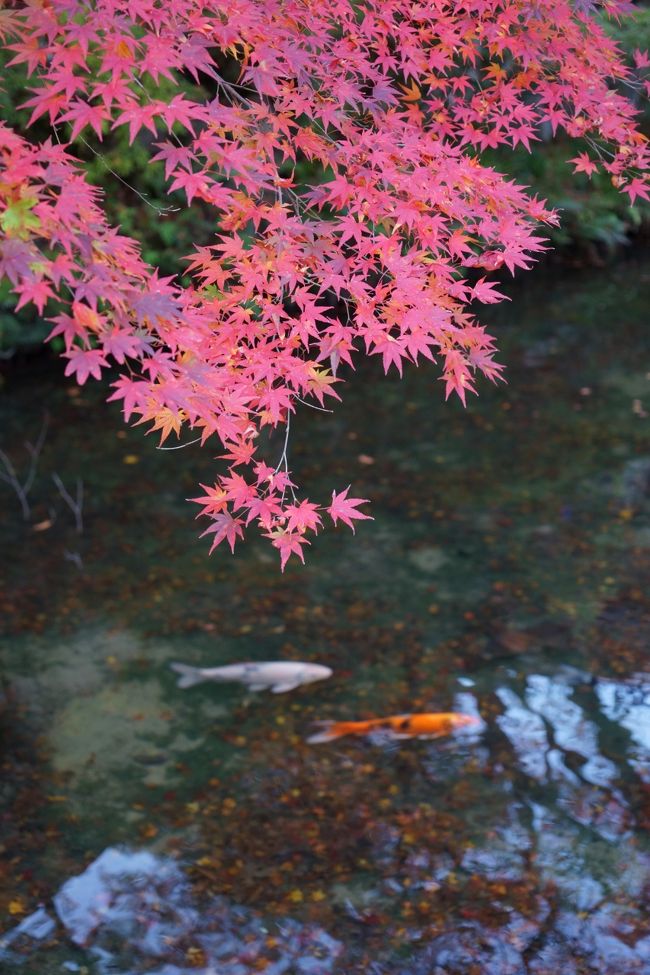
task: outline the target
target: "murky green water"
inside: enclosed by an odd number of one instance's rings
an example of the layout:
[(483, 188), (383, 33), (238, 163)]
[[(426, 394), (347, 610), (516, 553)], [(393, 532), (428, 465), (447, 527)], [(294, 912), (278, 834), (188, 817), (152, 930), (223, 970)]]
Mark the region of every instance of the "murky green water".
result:
[[(51, 419), (32, 492), (29, 523), (8, 486), (0, 483), (3, 512), (0, 608), (3, 630), (0, 930), (7, 932), (0, 967), (41, 975), (69, 971), (300, 975), (605, 975), (650, 972), (650, 671), (647, 648), (650, 636), (650, 339), (647, 327), (648, 258), (599, 273), (538, 278), (495, 315), (510, 385), (482, 391), (467, 411), (444, 402), (430, 370), (410, 370), (402, 383), (368, 367), (345, 392), (345, 403), (331, 417), (305, 410), (292, 425), (291, 465), (314, 498), (353, 482), (354, 494), (372, 499), (374, 520), (351, 533), (330, 531), (313, 543), (306, 567), (289, 566), (283, 577), (267, 544), (252, 540), (234, 559), (221, 552), (209, 559), (187, 498), (211, 475), (208, 451), (160, 452), (136, 430), (125, 430), (97, 387), (70, 389), (58, 368), (37, 363), (6, 369), (0, 404), (0, 445), (23, 471), (46, 407)], [(482, 715), (485, 728), (475, 737), (432, 742), (304, 744), (313, 721), (454, 708)], [(177, 690), (170, 660), (207, 665), (274, 658), (320, 661), (336, 670), (333, 679), (283, 695), (249, 694), (236, 685)], [(83, 532), (56, 489), (54, 473), (73, 494), (77, 478), (84, 480)]]

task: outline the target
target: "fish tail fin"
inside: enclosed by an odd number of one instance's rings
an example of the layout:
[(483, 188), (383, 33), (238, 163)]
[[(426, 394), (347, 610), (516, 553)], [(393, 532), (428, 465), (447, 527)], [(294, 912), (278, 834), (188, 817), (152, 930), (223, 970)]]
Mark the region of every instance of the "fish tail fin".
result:
[(350, 733), (350, 727), (348, 722), (321, 721), (314, 723), (321, 729), (306, 739), (307, 743), (326, 743), (337, 739)]
[(170, 664), (171, 669), (180, 675), (177, 686), (184, 689), (191, 687), (201, 682), (205, 679), (201, 672), (200, 668), (176, 662)]

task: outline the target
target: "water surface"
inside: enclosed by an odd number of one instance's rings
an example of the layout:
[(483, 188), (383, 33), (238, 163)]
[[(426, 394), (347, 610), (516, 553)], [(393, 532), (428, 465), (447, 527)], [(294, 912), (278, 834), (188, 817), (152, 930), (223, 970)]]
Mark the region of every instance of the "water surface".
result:
[[(373, 520), (351, 532), (329, 530), (313, 542), (306, 567), (290, 564), (282, 577), (273, 551), (261, 539), (209, 558), (188, 498), (212, 476), (211, 451), (158, 452), (152, 439), (125, 428), (97, 385), (76, 389), (62, 379), (60, 366), (34, 361), (7, 367), (0, 405), (0, 445), (23, 471), (46, 409), (50, 421), (32, 492), (28, 523), (9, 487), (0, 483), (3, 512), (0, 606), (3, 632), (0, 930), (5, 930), (4, 963), (26, 973), (92, 972), (332, 975), (601, 975), (650, 972), (650, 668), (648, 662), (650, 567), (650, 339), (647, 326), (648, 258), (603, 271), (533, 279), (494, 315), (509, 386), (486, 387), (467, 409), (443, 401), (431, 369), (410, 369), (402, 382), (368, 366), (343, 390), (344, 404), (331, 416), (304, 410), (292, 424), (291, 466), (312, 497), (323, 501), (334, 487), (371, 499)], [(455, 708), (482, 716), (480, 734), (442, 741), (304, 743), (314, 721)], [(207, 665), (274, 658), (320, 661), (334, 668), (334, 678), (284, 695), (252, 695), (235, 685), (177, 690), (170, 660)], [(83, 480), (82, 532), (57, 489), (54, 473), (73, 495), (78, 477)]]

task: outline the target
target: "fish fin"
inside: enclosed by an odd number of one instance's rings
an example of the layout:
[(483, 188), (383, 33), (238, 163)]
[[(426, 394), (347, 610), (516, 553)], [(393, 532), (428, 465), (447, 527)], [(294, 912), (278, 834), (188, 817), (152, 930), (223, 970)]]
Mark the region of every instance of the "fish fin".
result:
[(315, 723), (321, 727), (319, 731), (309, 736), (306, 740), (307, 743), (323, 743), (332, 741), (346, 734), (346, 730), (343, 730), (340, 722), (328, 721), (321, 721)]
[(387, 745), (391, 743), (412, 738), (411, 735), (397, 732), (390, 728), (372, 728), (367, 734), (368, 740), (374, 745), (378, 746)]
[(263, 691), (268, 689), (269, 684), (256, 683), (246, 685), (248, 690), (254, 692), (258, 692)]
[(177, 685), (178, 687), (183, 689), (191, 687), (205, 680), (200, 668), (180, 663), (171, 663), (170, 668), (180, 675)]
[(286, 682), (282, 683), (278, 683), (272, 686), (271, 691), (275, 694), (287, 692), (301, 686), (301, 682)]

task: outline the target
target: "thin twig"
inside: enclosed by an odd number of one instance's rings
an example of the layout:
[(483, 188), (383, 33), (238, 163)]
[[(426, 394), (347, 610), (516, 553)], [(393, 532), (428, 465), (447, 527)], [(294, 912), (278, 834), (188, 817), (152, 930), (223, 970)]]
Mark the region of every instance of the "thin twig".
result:
[(72, 552), (64, 548), (64, 558), (68, 561), (74, 563), (78, 567), (79, 571), (84, 572), (83, 560), (79, 552)]
[(288, 471), (287, 447), (289, 438), (291, 417), (291, 413), (288, 409), (287, 414), (287, 419), (283, 449), (280, 459), (274, 471), (274, 474), (278, 472), (284, 464), (285, 471)]
[(13, 464), (6, 453), (0, 449), (0, 462), (4, 465), (5, 471), (0, 470), (0, 479), (7, 483), (14, 489), (21, 506), (24, 521), (28, 521), (31, 515), (31, 510), (27, 496), (33, 484), (40, 455), (44, 444), (49, 422), (49, 414), (44, 412), (42, 425), (35, 444), (25, 440), (25, 446), (30, 456), (30, 462), (26, 478), (22, 483)]
[[(291, 422), (291, 411), (287, 409), (287, 420), (282, 454), (278, 463), (273, 473), (276, 474), (282, 466), (287, 474), (289, 474), (288, 459), (288, 446)], [(298, 502), (296, 496), (293, 486), (289, 482), (288, 487), (294, 503)], [(282, 504), (286, 494), (286, 485), (282, 494)]]
[(76, 500), (74, 500), (65, 487), (61, 479), (57, 473), (53, 473), (52, 478), (61, 496), (73, 513), (77, 531), (80, 535), (83, 531), (83, 521), (82, 517), (83, 501), (83, 481), (77, 477), (76, 486)]
[(24, 520), (28, 521), (30, 517), (30, 508), (21, 483), (10, 459), (0, 448), (0, 460), (5, 467), (6, 473), (0, 470), (0, 479), (9, 484), (14, 490), (21, 505)]
[(294, 397), (297, 401), (306, 406), (310, 408), (321, 412), (328, 413), (332, 413), (335, 411), (318, 406), (303, 399), (294, 393)]
[(49, 424), (49, 414), (44, 412), (42, 425), (35, 444), (26, 441), (25, 445), (30, 455), (30, 465), (27, 477), (23, 485), (23, 489), (26, 495), (31, 488), (34, 480), (38, 460), (44, 444)]
[(170, 213), (179, 212), (181, 208), (172, 205), (161, 207), (151, 202), (146, 195), (139, 191), (131, 184), (127, 181), (109, 165), (104, 155), (93, 147), (84, 137), (78, 136), (79, 140), (104, 164), (108, 172), (115, 177), (138, 196), (143, 202), (157, 212), (159, 216), (165, 216)]
[(202, 437), (200, 436), (193, 440), (186, 443), (173, 446), (157, 446), (156, 449), (161, 450), (175, 450), (182, 449), (197, 443), (201, 441)]

